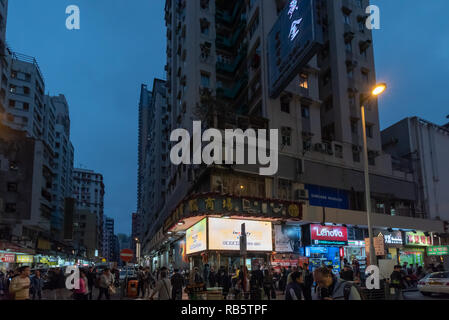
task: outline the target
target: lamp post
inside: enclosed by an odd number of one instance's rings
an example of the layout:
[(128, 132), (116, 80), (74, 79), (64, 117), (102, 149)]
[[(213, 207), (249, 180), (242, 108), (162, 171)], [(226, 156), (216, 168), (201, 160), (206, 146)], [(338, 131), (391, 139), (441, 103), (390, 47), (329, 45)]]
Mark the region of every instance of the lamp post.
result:
[(362, 124), (363, 129), (364, 159), (365, 190), (366, 204), (367, 218), (369, 237), (369, 261), (371, 265), (377, 265), (377, 258), (375, 254), (374, 242), (372, 226), (371, 219), (371, 198), (369, 176), (368, 148), (367, 143), (366, 123), (365, 114), (365, 104), (369, 102), (372, 98), (377, 97), (383, 93), (386, 90), (387, 86), (385, 83), (380, 83), (375, 87), (369, 95), (362, 95), (360, 103), (361, 106)]
[(137, 263), (140, 267), (140, 242), (138, 238), (137, 237), (134, 239), (136, 242), (136, 257)]

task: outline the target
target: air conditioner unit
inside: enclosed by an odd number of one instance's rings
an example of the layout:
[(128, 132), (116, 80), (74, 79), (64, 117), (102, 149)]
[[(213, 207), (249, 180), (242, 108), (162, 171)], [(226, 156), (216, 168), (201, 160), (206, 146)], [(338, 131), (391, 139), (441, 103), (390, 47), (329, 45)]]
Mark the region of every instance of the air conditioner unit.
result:
[(302, 189), (298, 189), (296, 190), (295, 191), (295, 200), (307, 200), (309, 199), (308, 190)]

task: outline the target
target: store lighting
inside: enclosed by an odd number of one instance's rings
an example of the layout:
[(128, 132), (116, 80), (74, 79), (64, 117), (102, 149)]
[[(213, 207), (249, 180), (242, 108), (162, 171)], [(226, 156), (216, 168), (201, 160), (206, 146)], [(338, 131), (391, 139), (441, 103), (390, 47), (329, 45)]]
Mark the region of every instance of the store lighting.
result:
[(185, 222), (183, 221), (181, 221), (177, 223), (180, 227), (181, 226), (185, 224)]

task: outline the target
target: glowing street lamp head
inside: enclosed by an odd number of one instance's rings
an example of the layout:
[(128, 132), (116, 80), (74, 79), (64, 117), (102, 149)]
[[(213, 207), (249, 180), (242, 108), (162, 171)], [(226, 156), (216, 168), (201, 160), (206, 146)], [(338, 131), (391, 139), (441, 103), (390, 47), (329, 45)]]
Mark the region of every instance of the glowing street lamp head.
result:
[(386, 83), (379, 83), (381, 84), (377, 84), (375, 88), (373, 89), (372, 94), (374, 96), (378, 96), (385, 92), (387, 88), (387, 87)]

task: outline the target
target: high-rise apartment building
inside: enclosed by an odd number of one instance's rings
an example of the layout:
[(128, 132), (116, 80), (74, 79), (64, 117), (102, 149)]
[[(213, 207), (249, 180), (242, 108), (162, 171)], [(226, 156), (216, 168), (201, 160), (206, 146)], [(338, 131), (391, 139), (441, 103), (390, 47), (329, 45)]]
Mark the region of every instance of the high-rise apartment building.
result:
[[(77, 168), (73, 170), (73, 197), (76, 201), (76, 209), (83, 211), (87, 210), (95, 215), (97, 228), (96, 232), (97, 238), (97, 249), (99, 253), (103, 253), (103, 237), (104, 233), (103, 229), (104, 225), (104, 200), (105, 188), (102, 175), (91, 170)], [(78, 221), (76, 217), (75, 221)]]
[(103, 235), (103, 257), (107, 259), (109, 261), (114, 261), (115, 256), (114, 252), (116, 251), (115, 246), (114, 221), (112, 218), (105, 216), (104, 220)]
[[(143, 157), (143, 167), (142, 174), (143, 178), (142, 189), (142, 214), (139, 218), (142, 224), (141, 228), (140, 241), (148, 234), (151, 222), (150, 217), (161, 214), (165, 204), (169, 157), (168, 151), (169, 127), (169, 114), (167, 110), (166, 90), (165, 81), (158, 79), (154, 79), (153, 88), (146, 112), (147, 117), (142, 121), (146, 123), (147, 132)], [(148, 92), (146, 86), (143, 86), (141, 91)]]
[(54, 140), (55, 138), (54, 149), (54, 165), (55, 175), (53, 183), (53, 197), (52, 232), (59, 240), (63, 240), (63, 230), (65, 203), (65, 198), (72, 198), (74, 149), (70, 139), (70, 124), (69, 107), (64, 95), (54, 96), (56, 97), (45, 96), (45, 104), (51, 106), (55, 113)]
[(0, 53), (1, 57), (0, 68), (1, 81), (0, 90), (0, 119), (2, 119), (2, 114), (5, 110), (6, 98), (6, 93), (8, 89), (8, 80), (9, 62), (7, 56), (9, 53), (6, 43), (6, 28), (7, 22), (8, 4), (8, 0), (0, 0)]
[[(372, 36), (372, 32), (366, 26), (368, 0), (320, 0), (310, 1), (254, 0), (200, 1), (166, 0), (165, 17), (167, 29), (167, 109), (170, 114), (171, 129), (185, 128), (192, 134), (193, 120), (202, 120), (202, 129), (277, 129), (279, 138), (279, 171), (273, 176), (259, 176), (259, 166), (249, 165), (215, 166), (195, 165), (170, 165), (167, 184), (167, 200), (163, 210), (154, 211), (145, 221), (150, 227), (145, 241), (153, 244), (144, 248), (148, 252), (166, 247), (166, 242), (174, 236), (174, 229), (185, 229), (189, 226), (173, 228), (177, 223), (183, 225), (182, 215), (186, 207), (190, 210), (202, 211), (191, 204), (184, 206), (184, 202), (207, 191), (244, 197), (302, 202), (302, 221), (307, 222), (327, 222), (361, 226), (366, 225), (362, 146), (361, 99), (376, 83)], [(415, 209), (416, 185), (411, 175), (393, 169), (389, 155), (382, 153), (377, 100), (366, 105), (366, 118), (372, 202), (377, 228), (398, 227), (442, 232), (442, 225), (428, 219)], [(303, 47), (292, 47), (296, 37), (302, 37), (302, 33), (308, 33), (310, 38)], [(273, 78), (272, 68), (280, 70), (283, 82)], [(299, 12), (304, 15), (304, 21), (291, 19)], [(210, 200), (207, 207), (212, 208)]]

